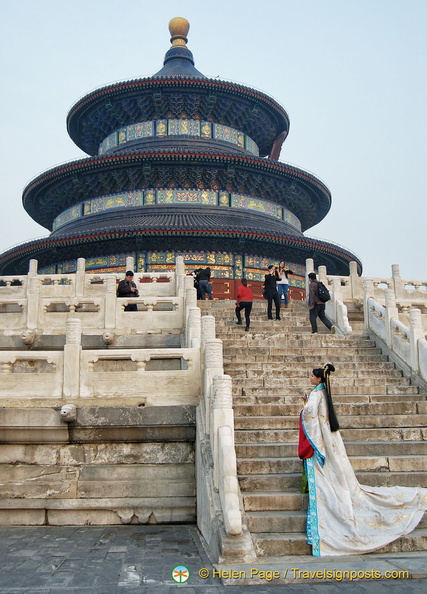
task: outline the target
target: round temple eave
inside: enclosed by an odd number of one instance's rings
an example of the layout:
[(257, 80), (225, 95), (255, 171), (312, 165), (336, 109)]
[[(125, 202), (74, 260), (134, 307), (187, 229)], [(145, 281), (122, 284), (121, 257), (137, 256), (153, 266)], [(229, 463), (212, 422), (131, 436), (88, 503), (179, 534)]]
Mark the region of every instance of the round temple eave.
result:
[[(187, 108), (182, 105), (173, 117), (203, 119), (231, 126), (236, 125), (254, 139), (259, 145), (261, 155), (268, 155), (276, 138), (280, 133), (289, 131), (289, 117), (282, 106), (266, 94), (246, 86), (231, 82), (201, 77), (193, 77), (177, 75), (168, 77), (151, 77), (121, 82), (100, 88), (85, 96), (72, 107), (67, 118), (67, 130), (73, 141), (85, 152), (91, 155), (97, 154), (100, 143), (111, 133), (126, 125), (140, 121), (170, 117), (176, 109), (171, 103), (179, 92), (185, 98), (199, 96), (197, 101), (190, 100)], [(221, 100), (227, 101), (227, 110), (222, 107)]]
[[(225, 190), (244, 193), (273, 200), (286, 207), (298, 217), (303, 231), (313, 226), (322, 220), (330, 209), (331, 196), (327, 187), (313, 175), (290, 165), (261, 158), (227, 154), (211, 151), (189, 153), (182, 149), (175, 150), (141, 151), (98, 157), (93, 157), (71, 162), (52, 169), (35, 178), (25, 189), (23, 195), (23, 206), (33, 219), (51, 231), (53, 219), (66, 208), (83, 200), (97, 195), (107, 184), (113, 194), (115, 185), (119, 184), (117, 192), (150, 187), (162, 187), (159, 180), (161, 167), (165, 166), (177, 175), (186, 167), (190, 173), (208, 175), (214, 170), (217, 182)], [(299, 190), (301, 195), (294, 194)]]
[(69, 234), (61, 237), (49, 237), (18, 245), (0, 256), (0, 274), (23, 274), (27, 272), (29, 259), (39, 259), (39, 265), (44, 266), (60, 260), (81, 257), (92, 257), (111, 250), (116, 251), (150, 250), (154, 248), (157, 237), (163, 249), (176, 251), (185, 250), (189, 239), (194, 250), (209, 249), (211, 239), (216, 246), (219, 238), (224, 248), (234, 252), (253, 252), (277, 259), (278, 251), (285, 249), (289, 258), (304, 264), (306, 258), (313, 258), (316, 266), (321, 263), (326, 265), (330, 274), (347, 274), (350, 261), (357, 261), (359, 274), (363, 271), (361, 261), (353, 254), (344, 248), (330, 243), (302, 236), (256, 232), (234, 229), (213, 230), (206, 228), (198, 229), (189, 227), (184, 229), (159, 228), (101, 230), (84, 233)]

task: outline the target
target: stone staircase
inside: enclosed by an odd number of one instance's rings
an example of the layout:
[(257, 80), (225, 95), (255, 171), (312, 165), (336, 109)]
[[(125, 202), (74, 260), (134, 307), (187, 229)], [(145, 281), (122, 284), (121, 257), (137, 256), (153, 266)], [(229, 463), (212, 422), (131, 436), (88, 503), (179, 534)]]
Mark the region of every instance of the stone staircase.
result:
[[(301, 408), (301, 395), (310, 388), (309, 375), (312, 369), (331, 361), (337, 367), (332, 380), (332, 390), (343, 438), (356, 475), (361, 484), (380, 486), (395, 485), (427, 487), (427, 407), (426, 394), (422, 394), (368, 338), (360, 334), (349, 336), (332, 335), (319, 323), (319, 334), (312, 336), (305, 302), (292, 302), (288, 308), (281, 311), (282, 321), (267, 322), (266, 302), (256, 301), (253, 307), (250, 333), (235, 324), (234, 301), (199, 302), (203, 315), (215, 315), (217, 336), (223, 340), (225, 372), (233, 378), (233, 389), (235, 420), (235, 437), (239, 480), (248, 524), (258, 556), (267, 559), (278, 556), (311, 554), (311, 548), (306, 544), (305, 527), (307, 496), (300, 493), (302, 463), (297, 456), (298, 414)], [(376, 552), (394, 552), (427, 550), (427, 513), (415, 531)]]

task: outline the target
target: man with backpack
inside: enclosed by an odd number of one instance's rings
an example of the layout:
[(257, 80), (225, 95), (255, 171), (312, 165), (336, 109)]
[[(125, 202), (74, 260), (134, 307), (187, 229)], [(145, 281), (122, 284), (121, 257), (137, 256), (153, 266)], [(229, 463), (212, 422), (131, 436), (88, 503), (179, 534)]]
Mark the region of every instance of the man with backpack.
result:
[(325, 302), (330, 299), (329, 293), (326, 287), (321, 282), (316, 280), (316, 274), (313, 272), (308, 275), (310, 281), (309, 288), (309, 296), (308, 300), (309, 310), (309, 317), (312, 330), (312, 334), (318, 333), (317, 322), (317, 316), (331, 332), (333, 335), (335, 332), (335, 327), (325, 314)]

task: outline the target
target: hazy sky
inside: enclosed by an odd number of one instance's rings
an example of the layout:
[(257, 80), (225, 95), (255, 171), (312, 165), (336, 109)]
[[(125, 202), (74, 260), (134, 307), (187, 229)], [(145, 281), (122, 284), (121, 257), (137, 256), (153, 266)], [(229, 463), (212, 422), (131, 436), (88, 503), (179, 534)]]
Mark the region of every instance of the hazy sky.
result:
[(269, 93), (287, 109), (291, 123), (290, 133), (282, 149), (281, 160), (310, 171), (325, 182), (332, 192), (332, 207), (325, 220), (305, 234), (343, 245), (361, 257), (365, 276), (390, 277), (392, 263), (400, 264), (401, 275), (407, 279), (427, 279), (426, 187), (427, 97), (427, 0), (217, 0), (213, 2), (158, 0), (0, 0), (1, 129), (3, 138), (1, 149), (2, 212), (0, 219), (0, 250), (49, 234), (28, 216), (22, 206), (22, 190), (33, 177), (60, 163), (85, 156), (69, 139), (65, 123), (68, 110), (79, 98), (95, 88), (115, 81), (152, 75), (162, 67), (164, 54), (170, 48), (168, 21), (178, 15), (190, 20), (189, 49), (193, 52), (197, 69), (207, 76), (233, 80)]

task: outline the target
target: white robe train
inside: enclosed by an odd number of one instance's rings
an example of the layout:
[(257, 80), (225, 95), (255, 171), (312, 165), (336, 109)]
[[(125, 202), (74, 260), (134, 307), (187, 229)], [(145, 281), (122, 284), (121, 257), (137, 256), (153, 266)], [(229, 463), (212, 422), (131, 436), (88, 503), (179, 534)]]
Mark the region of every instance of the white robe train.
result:
[(312, 554), (318, 556), (345, 555), (367, 553), (379, 548), (414, 530), (427, 508), (427, 488), (393, 487), (374, 487), (359, 485), (349, 460), (339, 431), (331, 432), (329, 423), (325, 389), (324, 384), (319, 384), (310, 393), (302, 414), (302, 421), (304, 432), (314, 450), (314, 455), (304, 461), (309, 490), (309, 503), (307, 515), (307, 531), (308, 543), (312, 545)]

